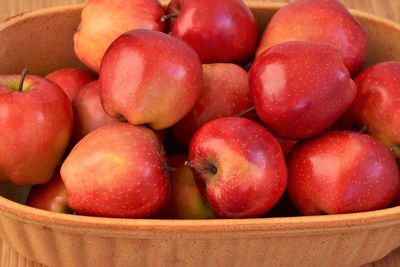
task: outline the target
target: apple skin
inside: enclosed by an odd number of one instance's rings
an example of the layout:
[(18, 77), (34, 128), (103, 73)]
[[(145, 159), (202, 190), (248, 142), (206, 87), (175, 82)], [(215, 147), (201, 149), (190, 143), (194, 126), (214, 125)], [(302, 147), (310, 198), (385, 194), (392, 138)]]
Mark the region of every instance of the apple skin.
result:
[(106, 217), (145, 218), (155, 213), (163, 207), (169, 195), (169, 188), (168, 173), (164, 169), (166, 160), (163, 148), (156, 135), (148, 128), (120, 122), (107, 125), (97, 129), (86, 136), (75, 146), (64, 162), (61, 168), (61, 176), (65, 184), (68, 195), (68, 205), (79, 214)]
[(281, 146), (283, 152), (285, 156), (286, 157), (287, 157), (294, 146), (298, 141), (299, 140), (295, 140), (285, 139), (277, 137), (277, 140)]
[(399, 176), (396, 162), (390, 151), (377, 140), (368, 135), (349, 131), (335, 131), (326, 134), (297, 146), (293, 149), (288, 160), (288, 171), (289, 175), (288, 186), (288, 194), (300, 212), (305, 215), (336, 214), (359, 212), (381, 209), (388, 207), (394, 199), (399, 183)]
[(355, 80), (357, 87), (357, 95), (348, 113), (346, 113), (347, 120), (349, 120), (361, 127), (366, 127), (369, 134), (377, 138), (386, 146), (390, 148), (396, 157), (400, 159), (400, 93), (399, 89), (400, 85), (400, 62), (391, 61), (379, 63), (369, 67), (360, 74)]
[(81, 88), (86, 84), (92, 81), (97, 79), (96, 75), (84, 70), (77, 68), (64, 68), (55, 71), (47, 75), (46, 78), (52, 81), (60, 86), (60, 87), (68, 97), (71, 103), (74, 97)]
[(212, 212), (203, 198), (198, 188), (193, 176), (192, 170), (184, 165), (187, 158), (187, 156), (182, 154), (168, 156), (168, 166), (176, 169), (176, 171), (171, 171), (170, 176), (171, 194), (168, 202), (162, 211), (162, 218), (185, 219), (203, 219), (216, 218), (216, 215)]
[(72, 103), (73, 108), (74, 112), (74, 127), (73, 142), (76, 143), (85, 136), (96, 129), (109, 124), (119, 122), (119, 120), (109, 115), (105, 112), (101, 102), (100, 95), (100, 82), (97, 80), (89, 83), (82, 87), (80, 91), (76, 95)]
[(0, 182), (10, 181), (18, 185), (29, 185), (47, 183), (52, 177), (57, 165), (61, 159), (67, 148), (72, 134), (73, 122), (73, 114), (71, 105), (67, 97), (60, 87), (54, 83), (41, 77), (30, 75), (25, 77), (22, 91), (18, 91), (20, 75), (0, 75), (0, 125), (2, 132), (0, 139), (0, 145), (2, 152), (0, 156)]
[(181, 119), (192, 109), (199, 98), (203, 87), (203, 76), (201, 63), (196, 53), (190, 46), (179, 40), (166, 34), (154, 31), (144, 30), (133, 30), (122, 35), (115, 40), (106, 53), (103, 60), (100, 73), (102, 103), (106, 112), (114, 117), (124, 117), (130, 124), (137, 125), (147, 124), (154, 130), (164, 129), (173, 125)]
[(87, 2), (82, 11), (80, 24), (74, 36), (74, 48), (76, 56), (88, 67), (97, 73), (99, 71), (102, 59), (105, 52), (111, 43), (119, 36), (125, 32), (135, 29), (146, 29), (160, 31), (164, 31), (165, 26), (161, 19), (164, 14), (164, 10), (158, 0), (127, 0), (123, 1), (107, 0), (92, 0)]
[(354, 75), (358, 73), (362, 67), (365, 61), (367, 52), (367, 35), (361, 26), (341, 3), (335, 0), (296, 0), (280, 9), (272, 18), (264, 32), (256, 54), (258, 56), (271, 47), (279, 43), (290, 41), (310, 41), (328, 43), (340, 50), (345, 64), (351, 74)]
[(237, 115), (241, 112), (253, 106), (252, 100), (248, 83), (248, 75), (246, 71), (237, 65), (226, 63), (218, 63), (214, 64), (203, 64), (204, 85), (202, 93), (198, 101), (190, 112), (180, 121), (171, 128), (173, 132), (179, 142), (184, 145), (188, 145), (193, 135), (201, 126), (207, 122), (217, 118)]
[(258, 38), (258, 30), (255, 19), (252, 13), (242, 0), (204, 0), (200, 1), (196, 0), (172, 0), (167, 7), (167, 14), (177, 15), (179, 16), (171, 21), (171, 35), (183, 40), (192, 46), (196, 51), (200, 57), (202, 63), (241, 63), (254, 55), (257, 46)]
[(286, 189), (287, 177), (287, 171), (283, 153), (279, 144), (273, 135), (262, 126), (248, 119), (235, 117), (224, 117), (209, 122), (199, 129), (191, 141), (189, 149), (189, 162), (200, 190), (211, 208), (219, 217), (228, 218), (260, 217), (274, 207)]
[(293, 41), (276, 45), (257, 57), (251, 68), (249, 75), (250, 88), (257, 113), (260, 118), (273, 133), (282, 138), (298, 140), (311, 137), (323, 131), (333, 124), (350, 106), (356, 94), (356, 87), (343, 63), (339, 51), (327, 44), (312, 42)]
[(61, 178), (60, 173), (58, 168), (54, 175), (49, 182), (45, 184), (35, 185), (30, 190), (27, 201), (27, 205), (32, 207), (54, 212), (59, 213), (72, 213), (72, 210), (68, 207), (67, 200), (67, 192), (64, 184)]

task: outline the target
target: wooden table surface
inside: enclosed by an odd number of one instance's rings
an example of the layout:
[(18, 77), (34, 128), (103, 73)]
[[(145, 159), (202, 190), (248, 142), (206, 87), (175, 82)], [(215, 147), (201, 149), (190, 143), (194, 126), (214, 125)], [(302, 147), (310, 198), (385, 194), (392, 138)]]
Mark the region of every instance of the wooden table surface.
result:
[[(400, 23), (400, 0), (341, 0), (347, 7), (364, 11), (374, 14), (378, 16), (387, 18)], [(61, 5), (82, 3), (86, 0), (0, 0), (0, 20), (19, 13), (40, 8)], [(400, 248), (384, 259), (376, 263), (363, 266), (366, 267), (400, 267)], [(272, 0), (276, 2), (290, 2), (290, 0)], [(263, 1), (272, 1), (270, 0), (260, 0)], [(256, 0), (247, 0), (251, 2)]]

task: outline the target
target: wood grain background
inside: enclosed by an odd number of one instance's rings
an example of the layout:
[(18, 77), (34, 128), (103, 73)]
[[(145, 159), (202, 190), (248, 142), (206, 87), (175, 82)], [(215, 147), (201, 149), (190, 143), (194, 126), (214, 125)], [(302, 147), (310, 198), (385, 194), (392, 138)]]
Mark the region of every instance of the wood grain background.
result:
[[(373, 13), (379, 16), (388, 18), (398, 22), (400, 22), (400, 0), (341, 0), (347, 7), (357, 9), (368, 12)], [(60, 5), (82, 3), (86, 0), (0, 0), (0, 20), (13, 15), (23, 12), (40, 8)], [(290, 0), (273, 0), (276, 2), (290, 2)], [(265, 1), (273, 1), (271, 0), (262, 0)], [(250, 1), (255, 1), (253, 0), (247, 0)]]
[[(368, 12), (400, 23), (400, 0), (341, 0), (348, 7)], [(0, 20), (1, 20), (19, 13), (41, 8), (61, 5), (82, 3), (86, 0), (0, 0)], [(364, 266), (365, 267), (400, 267), (400, 249), (399, 249), (381, 261), (376, 263)], [(290, 2), (290, 0), (260, 0), (263, 1)], [(246, 0), (249, 1), (257, 1), (255, 0)]]

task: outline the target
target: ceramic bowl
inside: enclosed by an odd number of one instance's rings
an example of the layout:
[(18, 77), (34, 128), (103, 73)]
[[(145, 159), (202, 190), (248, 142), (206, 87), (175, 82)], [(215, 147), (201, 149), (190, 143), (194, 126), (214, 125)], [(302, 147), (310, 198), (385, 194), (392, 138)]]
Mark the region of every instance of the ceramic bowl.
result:
[[(114, 266), (287, 266), (357, 266), (378, 260), (400, 246), (400, 207), (361, 213), (304, 217), (247, 219), (185, 220), (114, 219), (52, 213), (28, 207), (23, 204), (28, 189), (2, 184), (0, 200), (0, 237), (4, 242), (2, 248), (3, 253), (2, 266), (32, 266), (40, 264), (59, 267)], [(0, 25), (0, 73), (19, 73), (24, 67), (28, 67), (31, 73), (44, 74), (61, 67), (80, 65), (73, 52), (72, 36), (79, 22), (82, 5), (77, 5), (36, 11), (11, 18)], [(400, 60), (400, 25), (360, 12), (352, 11), (369, 35), (368, 64), (386, 60)], [(262, 31), (272, 15), (283, 5), (260, 2), (249, 2)]]

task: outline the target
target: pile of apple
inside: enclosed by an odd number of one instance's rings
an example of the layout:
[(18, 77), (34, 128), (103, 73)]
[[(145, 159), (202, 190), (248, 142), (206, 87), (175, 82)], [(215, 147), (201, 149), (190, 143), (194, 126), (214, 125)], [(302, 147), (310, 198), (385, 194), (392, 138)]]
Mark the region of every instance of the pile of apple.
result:
[(32, 186), (27, 205), (58, 212), (72, 212), (83, 215), (134, 218), (236, 218), (269, 216), (271, 210), (288, 197), (300, 214), (307, 215), (347, 213), (382, 209), (400, 204), (400, 181), (396, 157), (400, 157), (400, 62), (383, 62), (363, 69), (367, 48), (367, 37), (361, 26), (341, 3), (335, 0), (296, 0), (279, 10), (266, 27), (260, 41), (255, 17), (242, 0), (172, 0), (165, 10), (157, 0), (99, 0), (88, 2), (83, 10), (80, 24), (74, 36), (75, 55), (93, 72), (72, 68), (58, 70), (43, 78), (28, 74), (2, 76), (0, 82), (0, 147), (0, 181)]

